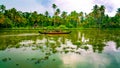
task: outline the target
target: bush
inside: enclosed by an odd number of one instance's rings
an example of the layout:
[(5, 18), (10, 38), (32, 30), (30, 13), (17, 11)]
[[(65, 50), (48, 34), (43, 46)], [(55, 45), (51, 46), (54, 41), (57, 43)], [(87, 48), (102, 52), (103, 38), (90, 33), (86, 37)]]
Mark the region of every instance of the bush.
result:
[(68, 28), (64, 25), (61, 25), (57, 28), (60, 29), (66, 29)]

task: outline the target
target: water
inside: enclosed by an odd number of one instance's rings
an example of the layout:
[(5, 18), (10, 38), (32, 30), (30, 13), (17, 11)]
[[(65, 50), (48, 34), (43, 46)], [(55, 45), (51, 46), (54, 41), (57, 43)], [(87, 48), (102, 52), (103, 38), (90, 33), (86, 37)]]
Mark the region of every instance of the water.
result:
[(95, 30), (72, 30), (72, 32), (73, 33), (69, 34), (49, 35), (39, 34), (37, 30), (10, 30), (0, 31), (0, 68), (120, 68), (120, 47), (119, 49), (120, 43), (120, 31), (118, 30), (97, 30), (93, 29)]

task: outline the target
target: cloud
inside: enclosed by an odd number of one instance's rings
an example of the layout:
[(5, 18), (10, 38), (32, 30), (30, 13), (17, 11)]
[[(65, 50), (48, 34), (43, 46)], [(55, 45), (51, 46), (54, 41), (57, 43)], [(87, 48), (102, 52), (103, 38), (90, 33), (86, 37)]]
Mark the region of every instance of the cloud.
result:
[(5, 5), (7, 9), (14, 8), (15, 8), (20, 11), (27, 12), (33, 12), (34, 11), (43, 12), (47, 9), (45, 7), (40, 4), (39, 5), (36, 1), (32, 0), (2, 0), (3, 1), (0, 3)]
[(34, 0), (39, 4), (40, 4), (44, 6), (49, 6), (47, 5), (51, 4), (52, 1), (50, 0)]
[(55, 0), (54, 2), (59, 6), (62, 11), (66, 11), (70, 13), (72, 11), (76, 10), (77, 12), (84, 11), (82, 12), (87, 12), (87, 13), (91, 12), (92, 6), (93, 8), (92, 0)]
[(118, 8), (120, 8), (120, 1), (118, 0), (54, 0), (54, 1), (60, 8), (61, 9), (70, 13), (72, 11), (76, 10), (78, 12), (82, 11), (87, 13), (91, 12), (94, 5), (96, 4), (100, 6), (100, 5), (104, 5), (106, 9), (106, 14), (108, 14), (110, 16), (114, 16), (115, 15)]
[(106, 8), (108, 12), (110, 12), (114, 11), (114, 5), (111, 1), (110, 3), (110, 0), (109, 1), (107, 0), (94, 0), (94, 3), (100, 5), (104, 5)]
[(104, 5), (106, 9), (106, 14), (109, 14), (109, 16), (114, 16), (118, 8), (120, 8), (120, 1), (118, 0), (93, 0), (94, 4), (100, 5)]
[(69, 13), (74, 10), (78, 12), (84, 11), (83, 12), (89, 13), (91, 12), (94, 5), (96, 4), (100, 5), (104, 5), (106, 8), (106, 14), (109, 14), (110, 16), (114, 16), (117, 10), (117, 8), (120, 8), (120, 1), (118, 0), (0, 0), (0, 4), (5, 4), (3, 5), (7, 6), (8, 10), (9, 8), (13, 8), (13, 7), (17, 9), (18, 10), (24, 11), (25, 12), (29, 12), (38, 11), (40, 13), (44, 13), (46, 10), (49, 11), (49, 12), (52, 16), (53, 12), (52, 5), (54, 2), (58, 7), (59, 9), (60, 7), (61, 11), (65, 11)]

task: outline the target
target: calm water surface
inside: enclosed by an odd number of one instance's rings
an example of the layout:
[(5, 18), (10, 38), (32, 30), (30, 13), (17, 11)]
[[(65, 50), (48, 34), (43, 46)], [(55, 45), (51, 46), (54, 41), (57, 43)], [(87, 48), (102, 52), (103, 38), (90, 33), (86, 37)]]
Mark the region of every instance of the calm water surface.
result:
[(2, 31), (1, 29), (0, 34), (0, 68), (120, 68), (120, 30), (72, 30), (72, 33), (70, 34), (49, 35), (39, 34), (37, 30), (8, 30)]

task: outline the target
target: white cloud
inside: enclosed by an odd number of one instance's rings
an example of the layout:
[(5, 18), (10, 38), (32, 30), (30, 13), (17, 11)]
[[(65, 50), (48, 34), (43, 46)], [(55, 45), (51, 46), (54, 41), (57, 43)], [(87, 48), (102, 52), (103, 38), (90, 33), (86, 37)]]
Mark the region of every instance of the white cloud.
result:
[(118, 8), (120, 8), (120, 1), (118, 0), (94, 0), (94, 2), (93, 0), (94, 4), (103, 5), (106, 7), (106, 14), (108, 14), (110, 16), (114, 16), (115, 15)]
[(59, 9), (60, 7), (61, 11), (65, 11), (69, 13), (72, 11), (74, 11), (74, 10), (78, 12), (82, 11), (88, 13), (90, 13), (91, 12), (94, 5), (96, 4), (101, 5), (105, 5), (106, 9), (106, 14), (109, 14), (110, 16), (114, 16), (117, 10), (117, 8), (120, 8), (120, 0), (1, 0), (0, 3), (1, 4), (3, 4), (7, 6), (7, 8), (12, 8), (14, 7), (18, 10), (24, 11), (25, 13), (25, 11), (29, 12), (38, 11), (40, 13), (44, 13), (46, 10), (49, 11), (50, 14), (53, 14), (52, 4), (55, 3), (58, 7)]
[(4, 4), (5, 5), (7, 9), (14, 8), (15, 8), (20, 11), (27, 12), (33, 12), (34, 11), (43, 12), (47, 9), (45, 7), (40, 4), (39, 4), (34, 0), (9, 0), (11, 1), (5, 0), (5, 2), (4, 0), (2, 4)]
[(91, 12), (91, 10), (93, 6), (93, 5), (91, 0), (55, 0), (55, 3), (59, 6), (61, 10), (69, 12), (76, 10), (77, 12), (84, 11), (82, 12), (87, 12), (87, 13)]
[(120, 8), (120, 1), (118, 0), (114, 1), (116, 0), (55, 0), (54, 3), (56, 3), (60, 8), (61, 9), (66, 11), (69, 12), (76, 10), (78, 12), (82, 11), (87, 13), (91, 12), (93, 7), (95, 4), (100, 5), (104, 5), (106, 8), (106, 14), (109, 14), (109, 16), (114, 16), (117, 10), (117, 8)]

